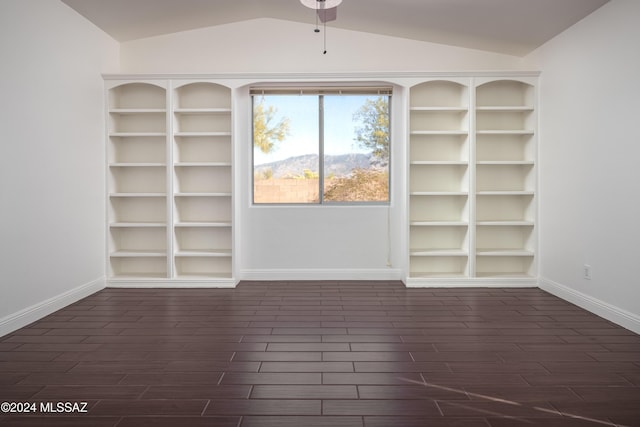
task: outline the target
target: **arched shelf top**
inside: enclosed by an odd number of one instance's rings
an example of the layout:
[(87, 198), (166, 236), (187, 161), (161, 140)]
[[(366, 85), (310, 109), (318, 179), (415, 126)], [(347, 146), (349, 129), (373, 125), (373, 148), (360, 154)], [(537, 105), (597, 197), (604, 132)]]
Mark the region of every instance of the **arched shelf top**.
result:
[(223, 90), (230, 90), (229, 87), (219, 82), (194, 80), (190, 80), (186, 81), (175, 80), (173, 81), (174, 89), (179, 90), (186, 87), (201, 87), (205, 88), (212, 87), (217, 87)]
[(494, 80), (482, 83), (476, 86), (476, 106), (481, 107), (533, 107), (535, 103), (535, 86), (529, 82), (517, 79), (501, 79), (499, 80)]
[(464, 88), (468, 86), (467, 84), (458, 81), (443, 79), (435, 79), (418, 83), (412, 86), (411, 89), (425, 87), (436, 87), (440, 86), (449, 87), (462, 87)]
[(468, 86), (459, 82), (446, 80), (431, 80), (417, 84), (410, 88), (410, 104), (412, 108), (460, 108), (464, 109), (468, 108)]
[(483, 86), (489, 84), (498, 84), (501, 82), (510, 82), (519, 83), (531, 86), (535, 86), (538, 76), (529, 76), (525, 75), (521, 76), (517, 75), (510, 75), (508, 76), (482, 76), (474, 78), (475, 86), (478, 87)]
[(164, 91), (166, 90), (166, 81), (155, 81), (151, 80), (147, 81), (139, 81), (133, 80), (131, 81), (122, 81), (114, 82), (112, 87), (108, 88), (111, 90), (123, 87), (152, 87), (160, 89)]
[(111, 109), (166, 109), (166, 90), (164, 87), (154, 83), (140, 82), (125, 82), (112, 87), (109, 91), (110, 103)]
[(476, 85), (476, 88), (485, 87), (498, 87), (507, 86), (511, 88), (516, 87), (533, 87), (533, 84), (525, 80), (509, 78), (510, 79), (500, 79), (482, 82)]
[(231, 88), (214, 82), (189, 82), (175, 87), (174, 105), (176, 109), (227, 109), (231, 108)]

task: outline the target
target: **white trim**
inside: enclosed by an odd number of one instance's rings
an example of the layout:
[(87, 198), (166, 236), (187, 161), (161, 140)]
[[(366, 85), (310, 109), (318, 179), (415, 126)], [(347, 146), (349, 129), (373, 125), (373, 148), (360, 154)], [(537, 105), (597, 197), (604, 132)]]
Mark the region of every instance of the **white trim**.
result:
[(524, 279), (518, 278), (428, 278), (413, 278), (407, 277), (404, 283), (407, 288), (451, 288), (455, 287), (478, 288), (534, 288), (538, 287), (536, 278), (528, 278)]
[(271, 73), (267, 72), (261, 73), (223, 73), (199, 74), (102, 74), (103, 80), (152, 80), (193, 79), (249, 80), (264, 79), (270, 80), (275, 79), (303, 80), (324, 79), (346, 79), (359, 80), (377, 78), (439, 78), (472, 77), (536, 77), (540, 75), (540, 71), (472, 71), (432, 72), (383, 71), (379, 72), (305, 72), (295, 73), (277, 72)]
[(604, 318), (637, 334), (640, 334), (640, 316), (637, 315), (576, 290), (546, 278), (541, 277), (539, 281), (539, 288), (599, 316)]
[(235, 288), (239, 281), (232, 279), (110, 279), (107, 283), (107, 288), (159, 288), (170, 289), (193, 288)]
[(105, 278), (101, 277), (93, 281), (84, 284), (58, 295), (38, 303), (0, 319), (0, 337), (8, 334), (40, 319), (52, 313), (68, 306), (80, 300), (105, 288)]
[(260, 269), (242, 270), (240, 273), (242, 280), (263, 280), (267, 281), (278, 280), (299, 280), (303, 281), (324, 280), (401, 280), (403, 271), (399, 269), (392, 269), (388, 268), (386, 269)]

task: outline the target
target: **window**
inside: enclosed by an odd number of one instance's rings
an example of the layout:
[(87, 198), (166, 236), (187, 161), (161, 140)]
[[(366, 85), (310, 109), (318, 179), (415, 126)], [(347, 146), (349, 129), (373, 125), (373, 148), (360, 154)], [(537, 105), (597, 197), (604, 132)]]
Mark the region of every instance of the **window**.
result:
[(251, 90), (253, 109), (253, 203), (258, 204), (295, 204), (388, 203), (390, 199), (389, 191), (390, 107), (391, 89), (387, 87), (363, 88), (270, 88), (263, 89), (255, 88)]

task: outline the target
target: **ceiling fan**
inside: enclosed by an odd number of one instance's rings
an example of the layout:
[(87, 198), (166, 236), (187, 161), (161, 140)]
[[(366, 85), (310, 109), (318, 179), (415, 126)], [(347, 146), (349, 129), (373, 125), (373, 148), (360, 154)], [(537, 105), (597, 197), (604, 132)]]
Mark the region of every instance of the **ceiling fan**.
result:
[(316, 11), (316, 26), (313, 32), (319, 33), (318, 20), (320, 20), (324, 25), (324, 49), (323, 54), (327, 54), (326, 45), (326, 23), (337, 19), (337, 6), (341, 4), (343, 0), (299, 0), (305, 6)]
[(342, 3), (342, 0), (299, 0), (303, 5), (309, 8), (316, 10), (317, 18), (323, 23), (329, 22), (337, 19), (337, 6)]

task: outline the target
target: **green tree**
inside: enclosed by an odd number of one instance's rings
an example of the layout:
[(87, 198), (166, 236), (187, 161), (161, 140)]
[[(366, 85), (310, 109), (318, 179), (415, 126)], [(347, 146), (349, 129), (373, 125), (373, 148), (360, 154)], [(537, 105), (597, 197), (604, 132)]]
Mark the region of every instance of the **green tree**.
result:
[(254, 105), (253, 130), (253, 136), (254, 146), (260, 149), (263, 153), (268, 154), (277, 149), (277, 145), (284, 140), (289, 133), (290, 119), (285, 117), (275, 124), (274, 120), (277, 110), (273, 105), (269, 105), (265, 110), (264, 99)]
[(381, 96), (374, 100), (369, 98), (353, 116), (353, 120), (362, 124), (355, 128), (356, 134), (355, 141), (360, 147), (371, 150), (374, 156), (382, 160), (389, 160), (389, 97)]

